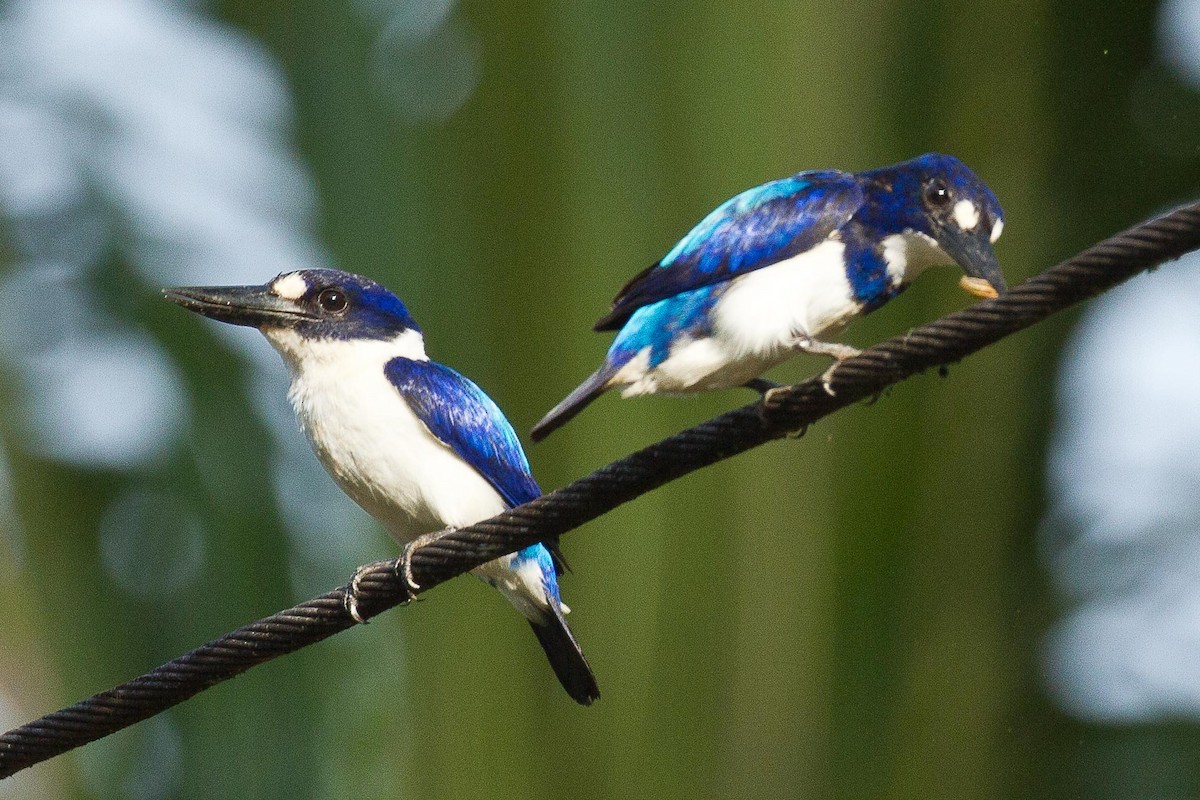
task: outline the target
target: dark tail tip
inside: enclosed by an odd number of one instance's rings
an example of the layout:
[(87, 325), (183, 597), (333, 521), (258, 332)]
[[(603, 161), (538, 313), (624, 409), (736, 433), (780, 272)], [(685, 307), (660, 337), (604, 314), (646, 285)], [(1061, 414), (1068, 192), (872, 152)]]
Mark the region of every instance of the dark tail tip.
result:
[(591, 705), (600, 695), (596, 679), (580, 647), (559, 610), (555, 609), (545, 620), (535, 622), (531, 620), (530, 624), (549, 661), (556, 676), (569, 696), (581, 705)]
[(591, 376), (546, 414), (531, 430), (531, 437), (534, 442), (540, 441), (573, 418), (589, 404), (605, 391), (607, 382), (612, 376), (612, 370), (606, 365)]

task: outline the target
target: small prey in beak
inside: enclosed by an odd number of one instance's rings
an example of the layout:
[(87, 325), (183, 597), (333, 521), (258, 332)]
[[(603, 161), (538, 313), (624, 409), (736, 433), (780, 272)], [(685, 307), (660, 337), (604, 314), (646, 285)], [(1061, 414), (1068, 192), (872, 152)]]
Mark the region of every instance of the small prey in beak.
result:
[(999, 296), (1000, 292), (985, 279), (963, 275), (959, 281), (959, 285), (965, 292), (979, 298), (986, 299), (993, 299)]

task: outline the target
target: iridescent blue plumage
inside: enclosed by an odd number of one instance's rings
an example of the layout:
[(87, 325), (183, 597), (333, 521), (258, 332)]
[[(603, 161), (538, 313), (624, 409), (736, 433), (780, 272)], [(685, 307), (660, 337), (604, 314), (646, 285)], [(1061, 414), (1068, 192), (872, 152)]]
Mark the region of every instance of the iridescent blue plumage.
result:
[(855, 175), (833, 171), (803, 172), (746, 190), (717, 207), (676, 244), (666, 256), (629, 282), (619, 293), (611, 311), (596, 323), (595, 330), (611, 330), (620, 327), (638, 308), (679, 293), (727, 281), (735, 276), (777, 263), (814, 246), (847, 221), (861, 203), (862, 192)]
[(929, 266), (957, 261), (970, 280), (963, 287), (986, 297), (1005, 288), (991, 245), (1001, 232), (1003, 215), (995, 195), (958, 158), (928, 153), (910, 161), (859, 173), (828, 171), (803, 172), (746, 190), (725, 202), (698, 222), (662, 259), (632, 278), (619, 292), (611, 308), (595, 325), (596, 330), (619, 330), (602, 366), (534, 426), (533, 440), (542, 439), (609, 388), (620, 388), (625, 396), (656, 393), (684, 393), (742, 385), (764, 389), (760, 374), (794, 353), (807, 352), (843, 359), (858, 353), (853, 347), (817, 338), (836, 335), (855, 318), (884, 305)]
[(514, 429), (494, 401), (474, 383), (449, 367), (429, 360), (422, 361), (398, 357), (388, 362), (385, 367), (386, 376), (433, 435), (449, 447), (488, 481), (510, 506), (520, 505), (539, 496), (542, 492), (531, 475), (529, 465)]
[[(531, 474), (529, 464), (514, 429), (501, 410), (480, 387), (453, 369), (437, 362), (397, 357), (388, 362), (384, 369), (385, 375), (429, 431), (488, 481), (510, 507), (520, 505), (541, 495), (540, 488)], [(546, 588), (557, 601), (560, 597), (556, 576), (563, 566), (555, 545), (551, 550), (539, 542), (518, 552), (519, 561), (536, 561), (543, 572)]]
[(326, 285), (335, 286), (354, 302), (354, 314), (334, 318), (316, 318), (299, 321), (294, 328), (306, 337), (345, 340), (373, 340), (386, 341), (407, 330), (420, 331), (403, 302), (385, 287), (365, 277), (328, 269), (310, 269), (295, 273), (314, 286)]
[(678, 294), (639, 308), (633, 313), (617, 335), (610, 350), (612, 364), (619, 365), (626, 363), (645, 347), (650, 346), (649, 366), (656, 366), (668, 357), (671, 344), (681, 336), (699, 338), (708, 334), (711, 323), (709, 312), (723, 290), (722, 284), (704, 286)]
[[(428, 360), (421, 333), (402, 302), (387, 289), (364, 277), (331, 270), (303, 270), (281, 275), (263, 286), (201, 287), (167, 290), (167, 296), (190, 310), (221, 321), (258, 328), (282, 355), (291, 376), (289, 398), (318, 458), (341, 488), (406, 548), (397, 568), (413, 586), (410, 553), (444, 529), (467, 527), (541, 495), (516, 434), (496, 404), (474, 383), (450, 368)], [(482, 564), (471, 571), (499, 590), (528, 621), (560, 682), (574, 700), (588, 705), (599, 696), (596, 680), (564, 617), (556, 572), (557, 542), (533, 545)], [(356, 614), (352, 587), (348, 610)]]

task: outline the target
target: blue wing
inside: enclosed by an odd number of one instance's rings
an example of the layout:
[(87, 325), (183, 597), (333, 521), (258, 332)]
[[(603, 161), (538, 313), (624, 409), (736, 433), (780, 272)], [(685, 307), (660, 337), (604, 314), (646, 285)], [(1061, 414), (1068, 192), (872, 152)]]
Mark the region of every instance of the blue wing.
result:
[(861, 179), (854, 174), (834, 171), (800, 173), (746, 190), (716, 208), (679, 241), (665, 257), (629, 281), (616, 296), (612, 310), (595, 324), (596, 331), (619, 329), (637, 309), (679, 293), (707, 286), (781, 261), (817, 245), (851, 218), (864, 201)]
[(483, 476), (511, 507), (541, 496), (541, 490), (530, 473), (529, 465), (514, 429), (496, 404), (474, 383), (449, 367), (430, 361), (419, 361), (398, 357), (386, 363), (385, 373), (390, 382), (399, 390), (414, 412), (431, 432)]

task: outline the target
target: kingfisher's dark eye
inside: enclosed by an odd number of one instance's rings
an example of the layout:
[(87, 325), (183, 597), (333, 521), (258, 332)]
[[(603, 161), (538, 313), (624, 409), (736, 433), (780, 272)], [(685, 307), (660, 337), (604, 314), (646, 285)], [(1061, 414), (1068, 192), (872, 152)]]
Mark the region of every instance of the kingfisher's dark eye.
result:
[(326, 288), (319, 293), (317, 297), (317, 303), (324, 311), (332, 313), (341, 313), (348, 307), (348, 299), (346, 295), (342, 290), (335, 288)]
[(945, 182), (939, 179), (934, 179), (927, 182), (923, 188), (923, 199), (926, 205), (931, 209), (939, 209), (947, 207), (952, 202), (952, 192)]

